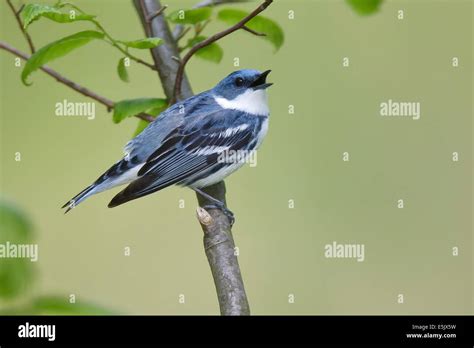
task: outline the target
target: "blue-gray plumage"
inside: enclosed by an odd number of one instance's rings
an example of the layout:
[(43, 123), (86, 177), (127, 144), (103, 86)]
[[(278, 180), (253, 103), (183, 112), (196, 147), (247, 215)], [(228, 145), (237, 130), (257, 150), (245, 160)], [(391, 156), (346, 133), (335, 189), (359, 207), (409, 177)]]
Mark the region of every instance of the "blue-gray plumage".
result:
[(222, 161), (222, 153), (238, 152), (249, 153), (259, 147), (267, 131), (269, 111), (267, 103), (266, 88), (272, 84), (265, 81), (269, 71), (261, 72), (254, 70), (240, 70), (230, 74), (214, 88), (177, 103), (163, 112), (138, 135), (125, 145), (125, 157), (116, 163), (103, 174), (91, 185), (77, 195), (63, 206), (68, 211), (90, 196), (116, 186), (130, 183), (127, 187), (116, 195), (108, 205), (114, 207), (129, 201), (152, 193), (174, 184), (191, 187), (201, 193), (200, 189), (219, 182), (244, 164), (243, 160), (235, 161)]

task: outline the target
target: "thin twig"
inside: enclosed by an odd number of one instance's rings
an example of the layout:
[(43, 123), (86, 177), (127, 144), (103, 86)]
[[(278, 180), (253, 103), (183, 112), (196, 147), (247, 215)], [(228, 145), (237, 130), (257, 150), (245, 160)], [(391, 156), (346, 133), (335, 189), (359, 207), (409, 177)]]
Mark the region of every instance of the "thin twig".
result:
[(274, 0), (265, 0), (264, 2), (248, 15), (240, 21), (234, 25), (223, 31), (213, 35), (194, 46), (190, 49), (182, 59), (177, 71), (176, 76), (173, 98), (171, 104), (178, 100), (181, 92), (181, 83), (184, 72), (185, 67), (190, 58), (200, 49), (207, 46), (216, 41), (232, 33), (237, 30), (242, 29), (248, 21), (255, 17), (261, 12), (265, 10)]
[(91, 20), (97, 27), (100, 31), (102, 31), (106, 38), (110, 40), (110, 44), (115, 47), (126, 56), (138, 63), (148, 67), (149, 68), (156, 71), (157, 69), (154, 65), (147, 62), (131, 54), (120, 46), (117, 41), (113, 38), (111, 36), (98, 21), (94, 20)]
[[(49, 75), (54, 78), (59, 82), (87, 97), (89, 97), (106, 106), (108, 112), (114, 108), (114, 102), (111, 100), (102, 96), (101, 96), (87, 88), (82, 86), (67, 78), (63, 76), (54, 70), (46, 66), (42, 66), (40, 69)], [(25, 60), (29, 60), (30, 56), (24, 53), (4, 42), (0, 42), (0, 48), (9, 52)], [(152, 122), (155, 118), (153, 116), (145, 113), (141, 113), (134, 116), (148, 122)]]
[[(156, 69), (155, 65), (149, 63), (131, 54), (125, 50), (118, 44), (116, 40), (111, 37), (109, 33), (105, 30), (99, 22), (92, 20), (92, 22), (96, 25), (98, 29), (102, 31), (106, 37), (110, 40), (111, 45), (115, 47), (119, 50), (125, 55), (136, 62), (145, 66), (153, 70), (157, 70)], [(13, 13), (19, 25), (21, 30), (27, 41), (31, 51), (31, 53), (35, 53), (35, 48), (33, 44), (32, 40), (28, 32), (24, 29), (22, 21), (20, 17), (20, 13), (24, 5), (17, 11), (11, 2), (11, 0), (6, 0)], [(165, 5), (161, 10), (161, 12), (156, 14), (156, 16), (160, 14), (166, 7)]]
[(24, 8), (25, 6), (25, 4), (22, 4), (18, 10), (17, 9), (16, 13), (18, 16)]
[[(211, 21), (209, 20), (207, 20), (201, 23), (197, 23), (194, 27), (195, 29), (195, 33), (192, 39), (188, 40), (188, 42), (185, 46), (181, 47), (179, 47), (179, 51), (180, 53), (186, 49), (190, 47), (192, 47), (193, 41), (197, 39), (201, 33)], [(184, 35), (187, 31), (188, 30), (183, 30)], [(177, 43), (179, 39), (175, 39), (175, 40)], [(191, 29), (191, 27), (189, 27), (185, 29)]]
[(243, 30), (253, 34), (257, 36), (266, 36), (266, 34), (264, 33), (258, 32), (246, 26), (244, 26), (240, 29), (244, 29)]
[(25, 29), (23, 25), (22, 21), (20, 17), (20, 13), (24, 6), (23, 4), (18, 11), (16, 10), (11, 1), (12, 0), (7, 0), (7, 2), (13, 13), (19, 26), (21, 31), (25, 37), (27, 41), (30, 48), (31, 53), (35, 53), (35, 48), (30, 35), (29, 34)]
[[(194, 9), (205, 7), (222, 5), (230, 3), (242, 3), (252, 1), (250, 0), (204, 0), (200, 2), (193, 6), (193, 10)], [(173, 32), (173, 36), (176, 42), (178, 42), (180, 38), (182, 38), (183, 34), (183, 30), (186, 30), (184, 25), (180, 24), (177, 24), (174, 28)]]
[(209, 19), (205, 21), (201, 24), (202, 23), (197, 23), (196, 28), (196, 36), (198, 36), (205, 28), (211, 21)]
[(242, 3), (252, 1), (250, 0), (204, 0), (194, 6), (192, 7), (195, 8), (199, 8), (211, 6), (215, 6), (224, 4), (229, 3)]
[(151, 22), (154, 18), (161, 14), (168, 6), (167, 5), (163, 5), (160, 9), (153, 14), (151, 15), (147, 18), (147, 22)]
[(178, 43), (191, 29), (191, 27), (187, 27), (183, 30), (182, 30), (179, 36), (175, 38), (175, 41)]

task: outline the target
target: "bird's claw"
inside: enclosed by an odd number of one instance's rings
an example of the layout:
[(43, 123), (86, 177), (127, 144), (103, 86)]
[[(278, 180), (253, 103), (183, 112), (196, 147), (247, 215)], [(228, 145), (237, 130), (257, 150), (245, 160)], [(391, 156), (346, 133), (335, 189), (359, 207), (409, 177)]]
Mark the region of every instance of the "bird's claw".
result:
[(231, 228), (232, 227), (235, 221), (234, 213), (228, 209), (225, 205), (213, 204), (209, 204), (202, 207), (203, 208), (207, 210), (208, 209), (220, 209), (229, 220)]

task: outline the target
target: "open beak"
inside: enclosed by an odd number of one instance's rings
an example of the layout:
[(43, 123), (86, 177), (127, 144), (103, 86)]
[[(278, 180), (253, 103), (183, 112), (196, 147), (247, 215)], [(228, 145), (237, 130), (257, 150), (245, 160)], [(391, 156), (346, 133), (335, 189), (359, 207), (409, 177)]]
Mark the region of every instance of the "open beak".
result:
[(274, 83), (266, 83), (266, 79), (271, 70), (266, 70), (257, 77), (258, 78), (254, 80), (250, 86), (250, 87), (254, 89), (254, 90), (265, 89), (271, 86)]

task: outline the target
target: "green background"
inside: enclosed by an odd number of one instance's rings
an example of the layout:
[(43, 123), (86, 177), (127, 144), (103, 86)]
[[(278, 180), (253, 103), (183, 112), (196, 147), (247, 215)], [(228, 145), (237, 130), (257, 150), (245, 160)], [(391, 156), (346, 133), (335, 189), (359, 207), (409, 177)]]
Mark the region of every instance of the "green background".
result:
[[(233, 70), (234, 57), (240, 57), (240, 68), (272, 69), (269, 97), (271, 113), (270, 128), (254, 169), (246, 166), (227, 180), (228, 203), (238, 218), (233, 230), (252, 314), (473, 314), (472, 261), (472, 1), (385, 1), (377, 14), (360, 17), (343, 1), (277, 1), (263, 14), (277, 21), (285, 31), (285, 43), (278, 52), (267, 42), (241, 31), (219, 41), (226, 53), (219, 65), (193, 58), (186, 69), (195, 93), (208, 89)], [(90, 101), (39, 71), (31, 75), (32, 87), (25, 87), (20, 80), (21, 68), (14, 67), (14, 55), (1, 51), (1, 195), (24, 209), (34, 225), (39, 249), (37, 284), (23, 296), (46, 294), (74, 295), (80, 300), (90, 301), (124, 314), (218, 314), (214, 285), (202, 245), (202, 232), (195, 218), (196, 200), (192, 190), (174, 187), (111, 210), (106, 206), (118, 189), (92, 197), (66, 216), (58, 208), (122, 156), (122, 148), (134, 132), (138, 121), (131, 118), (116, 126), (103, 106), (96, 104), (96, 118), (55, 116), (55, 104), (66, 99), (73, 102)], [(49, 65), (73, 80), (113, 100), (164, 96), (156, 73), (132, 62), (129, 84), (120, 81), (115, 70), (121, 54), (102, 42), (94, 42)], [(87, 12), (94, 14), (115, 38), (131, 40), (143, 37), (142, 27), (130, 1), (74, 1)], [(93, 28), (86, 23), (59, 24), (43, 19), (31, 24), (30, 31), (37, 47), (78, 31)], [(380, 117), (379, 104), (388, 100), (421, 102), (421, 120)], [(1, 39), (26, 52), (28, 48), (5, 2), (0, 2)], [(324, 246), (333, 242), (365, 244), (365, 261), (324, 258)], [(193, 5), (192, 1), (168, 1), (168, 12)], [(226, 25), (215, 21), (204, 32), (208, 34), (224, 29)], [(460, 67), (452, 68), (451, 57), (459, 57)], [(454, 150), (460, 153), (459, 163), (450, 160)], [(350, 57), (350, 67), (342, 67), (342, 57)], [(397, 209), (397, 199), (405, 199), (405, 209)], [(350, 162), (341, 161), (345, 150), (350, 153)], [(406, 13), (403, 21), (396, 18), (400, 8)], [(137, 54), (151, 62), (148, 50)], [(236, 6), (251, 10), (256, 2)], [(452, 247), (459, 247), (460, 256), (452, 256)], [(397, 303), (397, 294), (404, 294), (405, 303)], [(131, 247), (131, 256), (124, 256), (124, 247)], [(178, 303), (179, 294), (185, 294), (185, 304)], [(15, 162), (15, 152), (21, 152), (21, 162)], [(179, 199), (185, 199), (185, 209), (179, 209)], [(295, 114), (288, 114), (288, 105), (294, 105)], [(290, 199), (295, 200), (294, 210), (287, 207)], [(292, 21), (287, 17), (290, 9), (296, 14)], [(294, 304), (288, 301), (289, 294), (295, 294)]]

